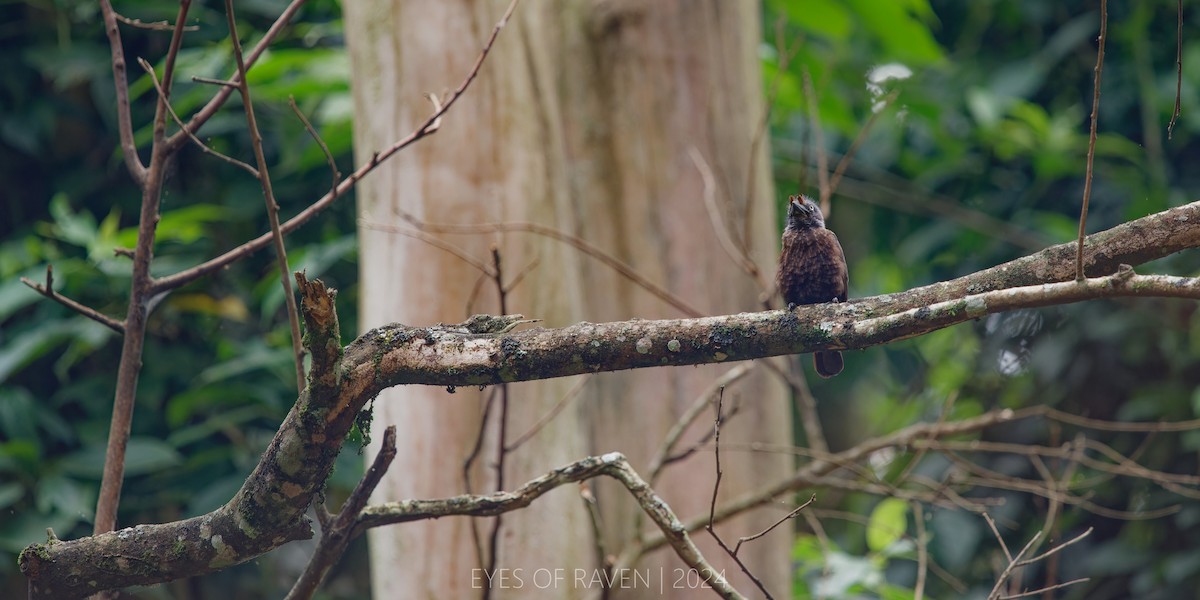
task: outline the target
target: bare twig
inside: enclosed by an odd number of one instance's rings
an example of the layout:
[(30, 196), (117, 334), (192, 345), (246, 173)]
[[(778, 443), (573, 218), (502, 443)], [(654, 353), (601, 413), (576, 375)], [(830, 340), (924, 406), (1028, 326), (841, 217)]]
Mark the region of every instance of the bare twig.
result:
[[(509, 386), (505, 383), (498, 387), (498, 425), (496, 439), (496, 455), (494, 464), (495, 480), (495, 489), (500, 492), (505, 486), (506, 449), (509, 420)], [(497, 245), (492, 245), (491, 249), (493, 282), (498, 294), (499, 314), (503, 315), (508, 314), (507, 295), (503, 282), (503, 272), (501, 254)], [(495, 572), (499, 561), (499, 540), (504, 518), (499, 514), (495, 516), (489, 542), (488, 562), (486, 566), (487, 572)], [(482, 588), (482, 599), (490, 598), (491, 585)]]
[[(773, 600), (773, 597), (759, 578), (744, 563), (737, 554), (736, 549), (731, 549), (715, 531), (714, 526), (714, 518), (716, 511), (716, 502), (723, 473), (720, 462), (720, 426), (722, 419), (722, 408), (724, 387), (721, 387), (716, 402), (716, 415), (714, 419), (713, 431), (715, 467), (715, 479), (710, 502), (709, 521), (705, 528), (711, 536), (718, 544), (737, 564), (744, 574), (748, 576), (768, 600)], [(740, 548), (740, 541), (737, 546)], [(807, 503), (800, 508), (809, 504)]]
[[(115, 18), (122, 23), (137, 28), (155, 31), (172, 31), (176, 26), (168, 21), (148, 22), (144, 22), (139, 19), (131, 19), (114, 12)], [(183, 31), (198, 31), (200, 26), (185, 26)]]
[[(562, 396), (556, 404), (525, 432), (519, 436), (512, 442), (506, 446), (506, 450), (514, 451), (535, 435), (558, 415), (565, 406), (578, 396), (590, 379), (589, 375), (584, 375)], [(653, 477), (650, 482), (653, 484)]]
[(668, 457), (684, 433), (706, 408), (712, 404), (715, 395), (722, 393), (724, 389), (749, 374), (754, 367), (754, 363), (748, 363), (731, 368), (715, 380), (693, 400), (692, 404), (679, 416), (673, 424), (649, 463), (648, 472), (648, 481), (653, 485), (659, 477)]
[(587, 482), (580, 481), (579, 486), (579, 492), (588, 514), (592, 530), (592, 537), (595, 546), (597, 562), (600, 568), (608, 570), (610, 566), (609, 558), (604, 539), (604, 530), (602, 517), (596, 497)]
[(1107, 25), (1107, 0), (1101, 0), (1100, 17), (1100, 31), (1098, 39), (1098, 45), (1096, 65), (1094, 69), (1094, 91), (1090, 124), (1090, 130), (1084, 189), (1078, 228), (1078, 240), (1076, 258), (1076, 281), (1083, 281), (1086, 276), (1083, 263), (1084, 243), (1086, 232), (1086, 222), (1092, 187), (1093, 169), (1097, 131), (1098, 115), (1101, 91), (1101, 85)]
[(1181, 112), (1182, 63), (1182, 43), (1184, 18), (1183, 9), (1183, 0), (1177, 0), (1177, 57), (1176, 61), (1177, 73), (1177, 86), (1173, 111), (1167, 130), (1168, 134), (1168, 140), (1172, 139), (1173, 129)]
[(832, 191), (829, 184), (828, 158), (824, 144), (823, 130), (820, 120), (818, 100), (814, 88), (809, 71), (806, 67), (803, 73), (803, 87), (809, 115), (809, 128), (813, 135), (812, 142), (817, 155), (817, 169), (819, 196), (819, 204), (826, 219), (830, 217)]
[(295, 114), (304, 125), (310, 135), (318, 145), (325, 156), (330, 168), (332, 176), (332, 183), (330, 193), (334, 195), (336, 200), (337, 185), (341, 178), (341, 174), (337, 167), (336, 162), (330, 150), (310, 121), (298, 107), (293, 95), (289, 95), (289, 104)]
[(1000, 596), (1002, 588), (1027, 552), (1041, 537), (1042, 533), (1040, 531), (1035, 533), (1018, 554), (1012, 557), (1005, 568), (1000, 574), (992, 590), (988, 596), (988, 600), (996, 600)]
[(836, 192), (845, 171), (852, 159), (879, 117), (899, 96), (899, 89), (887, 95), (884, 99), (872, 112), (866, 123), (862, 127), (846, 152), (839, 160), (829, 181), (829, 191), (830, 195)]
[[(494, 388), (487, 393), (479, 423), (479, 427), (473, 447), (464, 461), (462, 466), (463, 488), (467, 494), (473, 494), (473, 487), (471, 481), (471, 471), (475, 462), (481, 454), (486, 435), (489, 418), (498, 390)], [(484, 553), (483, 541), (479, 529), (479, 520), (471, 519), (470, 526), (478, 567), (484, 569), (487, 559)]]
[[(219, 86), (233, 90), (237, 90), (240, 86), (236, 79), (234, 80), (224, 80), (198, 76), (194, 76), (190, 79), (194, 82)], [(192, 131), (193, 129), (190, 125), (184, 128), (185, 131)]]
[(1050, 586), (1011, 595), (1000, 596), (998, 600), (1009, 600), (1018, 598), (1034, 596), (1067, 587), (1073, 585), (1090, 581), (1090, 578), (1081, 578)]
[[(222, 87), (188, 122), (185, 130), (197, 133), (202, 125), (216, 113), (236, 88), (239, 82), (233, 81), (224, 81), (205, 78), (193, 77), (193, 81), (216, 84)], [(251, 51), (245, 58), (245, 70), (251, 68), (284, 28), (299, 9), (304, 4), (305, 0), (292, 0), (280, 14)], [(167, 141), (167, 147), (172, 151), (177, 150), (186, 141), (182, 131), (171, 136)]]
[[(543, 236), (569, 245), (601, 262), (640, 287), (689, 316), (699, 316), (705, 313), (691, 306), (684, 300), (651, 281), (624, 262), (584, 240), (554, 228), (535, 223), (521, 222), (512, 222), (469, 224), (440, 224), (424, 222), (407, 213), (401, 213), (401, 217), (419, 230), (437, 233), (471, 235), (485, 233), (522, 232)], [(368, 221), (363, 223), (364, 227), (375, 230), (392, 232), (404, 230), (402, 228)]]
[(743, 228), (740, 246), (744, 254), (749, 254), (754, 242), (751, 232), (753, 220), (753, 210), (758, 203), (755, 197), (757, 179), (756, 174), (759, 149), (766, 138), (771, 116), (778, 93), (780, 83), (792, 60), (801, 48), (804, 38), (802, 34), (797, 36), (792, 44), (784, 44), (786, 19), (780, 15), (775, 24), (775, 46), (778, 59), (776, 72), (769, 86), (762, 110), (762, 115), (758, 122), (749, 148), (746, 174), (747, 182), (744, 201), (744, 214), (742, 220)]
[(917, 576), (913, 594), (913, 600), (923, 600), (926, 579), (929, 561), (927, 544), (928, 539), (922, 504), (918, 502), (910, 502), (913, 512), (913, 516), (917, 534), (916, 544), (917, 556)]
[(743, 269), (758, 285), (760, 293), (765, 295), (768, 291), (769, 285), (763, 277), (760, 269), (750, 256), (744, 251), (744, 245), (740, 246), (735, 242), (730, 234), (730, 228), (723, 218), (722, 212), (716, 201), (716, 182), (714, 174), (702, 155), (694, 146), (689, 146), (688, 151), (689, 155), (701, 176), (703, 183), (703, 196), (713, 229), (718, 241), (729, 257)]
[(785, 522), (794, 518), (815, 501), (816, 495), (812, 494), (808, 500), (763, 530), (756, 534), (740, 537), (733, 550), (735, 555), (740, 551), (740, 547), (746, 542), (753, 541), (762, 537), (769, 533)]
[[(260, 173), (251, 165), (212, 149), (185, 127), (182, 121), (174, 110), (168, 100), (165, 107), (175, 123), (189, 136), (187, 137), (204, 152), (244, 170), (257, 179)], [(155, 89), (160, 97), (165, 97), (164, 92), (151, 65), (146, 60), (139, 57), (138, 62), (148, 74)]]
[(290, 326), (297, 390), (303, 390), (305, 386), (304, 353), (299, 322), (299, 312), (291, 284), (291, 277), (285, 245), (278, 217), (279, 206), (274, 195), (269, 170), (262, 144), (262, 137), (257, 122), (247, 79), (247, 68), (237, 29), (232, 0), (225, 0), (227, 19), (238, 74), (237, 83), (242, 100), (252, 147), (254, 152), (268, 217)]
[(99, 0), (106, 33), (109, 40), (115, 92), (119, 136), (125, 164), (135, 183), (141, 187), (146, 177), (146, 169), (138, 155), (136, 142), (133, 135), (127, 79), (125, 55), (117, 22), (119, 17), (112, 7), (110, 0)]
[(74, 300), (61, 295), (53, 290), (53, 274), (52, 265), (48, 265), (45, 284), (40, 284), (21, 276), (20, 281), (40, 294), (47, 298), (55, 301), (70, 309), (111, 329), (120, 335), (124, 333), (124, 323), (112, 318)]
[(1145, 433), (1164, 432), (1179, 432), (1200, 429), (1200, 419), (1174, 422), (1125, 422), (1107, 421), (1079, 416), (1068, 413), (1049, 407), (1044, 407), (1044, 413), (1048, 418), (1058, 421), (1097, 430), (1117, 432), (1141, 432)]
[(396, 425), (389, 425), (385, 431), (380, 450), (367, 472), (346, 501), (338, 514), (322, 532), (322, 538), (300, 577), (296, 581), (286, 598), (290, 600), (310, 599), (320, 585), (327, 573), (342, 555), (353, 537), (355, 526), (372, 493), (379, 483), (396, 455)]
[[(1022, 559), (1042, 536), (1042, 531), (1036, 532), (1022, 550), (1017, 555), (1010, 558), (1007, 565), (998, 578), (991, 592), (988, 596), (988, 600), (1000, 600), (1004, 598), (1014, 598), (1035, 595), (1049, 589), (1054, 589), (1054, 586), (1014, 595), (1003, 596), (1001, 590), (1016, 569), (1023, 566), (1031, 565), (1057, 553), (1067, 547), (1076, 543), (1086, 537), (1092, 532), (1091, 528), (1074, 538), (1052, 548), (1043, 554), (1027, 559)], [(1087, 580), (1086, 578), (1057, 585), (1061, 587)]]

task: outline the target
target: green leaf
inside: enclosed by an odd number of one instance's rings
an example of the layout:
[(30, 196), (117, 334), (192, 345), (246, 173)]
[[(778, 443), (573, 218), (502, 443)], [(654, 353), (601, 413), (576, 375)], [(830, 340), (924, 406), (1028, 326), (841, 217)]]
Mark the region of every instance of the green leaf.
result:
[[(227, 221), (228, 210), (224, 207), (214, 204), (196, 204), (189, 206), (164, 212), (156, 230), (156, 241), (161, 242), (176, 242), (182, 244), (189, 244), (205, 238), (209, 233), (206, 225)], [(116, 237), (119, 245), (129, 248), (135, 247), (137, 242), (137, 227), (131, 227), (122, 230)]]
[(35, 492), (36, 505), (39, 511), (43, 513), (59, 512), (65, 514), (77, 515), (84, 519), (90, 520), (93, 516), (94, 508), (94, 494), (92, 490), (75, 480), (59, 475), (44, 476), (38, 483)]
[(797, 2), (786, 0), (775, 0), (771, 4), (774, 9), (787, 15), (789, 21), (799, 26), (809, 33), (839, 41), (847, 39), (851, 31), (851, 27), (854, 21), (854, 16), (847, 9), (843, 3), (830, 0), (807, 0), (803, 2)]
[(80, 247), (87, 248), (96, 236), (97, 225), (92, 215), (86, 212), (75, 212), (70, 205), (67, 195), (61, 192), (54, 195), (49, 208), (53, 223), (46, 227), (41, 228), (44, 234)]
[(906, 501), (894, 498), (887, 498), (876, 505), (869, 518), (866, 534), (868, 547), (874, 552), (883, 552), (902, 538), (907, 529), (907, 520), (909, 505)]
[(90, 332), (84, 331), (92, 327), (86, 323), (95, 323), (83, 317), (74, 317), (63, 320), (49, 321), (35, 329), (24, 332), (6, 340), (5, 346), (0, 347), (0, 382), (4, 381), (16, 371), (53, 349), (77, 336), (85, 336)]
[[(182, 463), (182, 458), (176, 450), (163, 441), (139, 437), (131, 437), (127, 445), (126, 456), (125, 473), (127, 477), (151, 473), (171, 468)], [(105, 447), (84, 447), (65, 457), (60, 464), (65, 473), (97, 479), (102, 475), (105, 457)]]
[(24, 496), (25, 488), (21, 483), (15, 482), (0, 484), (0, 510), (6, 509), (14, 504)]

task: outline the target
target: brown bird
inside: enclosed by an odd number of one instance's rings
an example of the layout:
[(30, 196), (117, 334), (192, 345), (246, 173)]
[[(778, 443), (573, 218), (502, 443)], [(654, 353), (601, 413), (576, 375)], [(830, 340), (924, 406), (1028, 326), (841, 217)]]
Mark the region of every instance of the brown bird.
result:
[[(776, 283), (790, 311), (796, 305), (812, 304), (847, 300), (848, 273), (844, 253), (836, 235), (825, 227), (820, 207), (804, 195), (795, 195), (790, 197), (787, 215), (787, 222), (782, 238), (782, 249)], [(840, 351), (818, 351), (813, 354), (815, 370), (823, 378), (833, 377), (843, 370), (844, 362)]]

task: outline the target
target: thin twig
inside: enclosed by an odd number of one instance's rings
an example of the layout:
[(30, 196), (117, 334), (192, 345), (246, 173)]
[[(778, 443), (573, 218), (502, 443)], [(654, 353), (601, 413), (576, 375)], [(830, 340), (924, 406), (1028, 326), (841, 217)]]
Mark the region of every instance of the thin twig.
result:
[[(193, 77), (193, 81), (216, 84), (222, 86), (217, 92), (188, 122), (186, 130), (197, 133), (204, 123), (216, 113), (237, 87), (237, 81), (225, 81), (205, 78)], [(290, 21), (306, 0), (292, 0), (284, 9), (260, 39), (245, 59), (246, 70), (250, 69)], [(173, 151), (178, 149), (186, 140), (180, 131), (167, 139), (167, 148)]]
[(1041, 537), (1042, 533), (1040, 531), (1035, 533), (1018, 554), (1010, 559), (1004, 570), (1002, 571), (988, 596), (988, 600), (994, 600), (999, 598), (1003, 585), (1007, 582), (1012, 573), (1018, 565), (1018, 563), (1029, 550)]
[(118, 17), (109, 0), (99, 0), (107, 36), (109, 41), (116, 100), (118, 130), (124, 161), (135, 183), (140, 186), (145, 182), (146, 168), (139, 156), (132, 128), (130, 100), (127, 79), (125, 55), (119, 29), (117, 25)]
[[(505, 486), (506, 446), (509, 421), (509, 387), (507, 383), (501, 383), (498, 389), (499, 402), (498, 425), (496, 444), (496, 455), (494, 464), (495, 480), (495, 490), (502, 491)], [(507, 296), (503, 282), (503, 274), (501, 254), (497, 245), (491, 245), (492, 265), (492, 279), (498, 295), (499, 314), (503, 315), (508, 314)], [(489, 541), (488, 563), (485, 572), (494, 573), (499, 563), (498, 545), (503, 523), (503, 515), (496, 515)], [(490, 598), (491, 586), (487, 585), (482, 588), (482, 598), (486, 600)]]
[(689, 146), (688, 151), (689, 155), (701, 176), (703, 184), (703, 196), (713, 229), (718, 241), (729, 257), (743, 269), (758, 285), (760, 294), (768, 294), (768, 285), (756, 263), (748, 256), (743, 247), (738, 245), (733, 239), (730, 233), (730, 228), (723, 218), (722, 212), (716, 201), (716, 182), (714, 174), (703, 156), (695, 146)]
[[(539, 235), (567, 244), (608, 266), (625, 278), (689, 316), (700, 316), (704, 313), (693, 307), (681, 298), (649, 280), (626, 263), (586, 241), (557, 229), (535, 223), (523, 222), (510, 222), (467, 224), (441, 224), (425, 222), (403, 211), (400, 216), (414, 227), (423, 231), (450, 234), (464, 234), (469, 235), (487, 233), (521, 232)], [(403, 229), (394, 226), (364, 221), (363, 226), (369, 229), (394, 232)]]
[(756, 129), (751, 141), (746, 172), (747, 185), (743, 204), (745, 208), (742, 221), (743, 229), (740, 246), (743, 254), (749, 255), (754, 241), (752, 233), (753, 211), (758, 202), (755, 196), (757, 180), (756, 171), (760, 152), (758, 150), (764, 142), (770, 123), (770, 118), (776, 102), (780, 84), (792, 60), (801, 48), (804, 38), (802, 34), (797, 36), (792, 45), (784, 44), (786, 19), (781, 15), (775, 22), (775, 44), (778, 60), (775, 74), (768, 89), (767, 96), (764, 101), (762, 116), (756, 125)]
[(1084, 190), (1079, 221), (1076, 260), (1076, 281), (1082, 281), (1086, 278), (1083, 262), (1086, 222), (1092, 187), (1093, 177), (1093, 169), (1097, 131), (1098, 115), (1101, 92), (1101, 84), (1106, 36), (1107, 22), (1107, 0), (1101, 0), (1100, 19), (1100, 31), (1098, 39), (1097, 61), (1094, 70), (1094, 91), (1091, 117)]
[(724, 388), (721, 387), (716, 402), (716, 415), (713, 428), (715, 467), (716, 474), (710, 502), (709, 522), (706, 529), (710, 535), (727, 554), (752, 581), (768, 600), (773, 600), (773, 597), (765, 587), (761, 580), (741, 561), (735, 550), (731, 549), (715, 531), (714, 526), (714, 519), (716, 512), (716, 502), (723, 473), (720, 462), (720, 426), (722, 419), (722, 405)]
[(225, 0), (228, 25), (238, 73), (238, 84), (259, 175), (259, 179), (263, 193), (281, 280), (290, 329), (297, 386), (298, 391), (305, 389), (304, 353), (299, 322), (299, 313), (295, 295), (292, 290), (287, 254), (278, 216), (279, 206), (275, 198), (263, 147), (261, 133), (258, 127), (247, 80), (247, 68), (237, 30), (232, 0)]
[(123, 322), (103, 314), (98, 311), (53, 291), (53, 280), (52, 265), (48, 265), (45, 284), (39, 284), (25, 277), (21, 277), (20, 281), (40, 294), (49, 299), (53, 300), (66, 307), (113, 330), (119, 334), (123, 334), (125, 328)]
[(357, 521), (372, 494), (396, 456), (396, 425), (389, 425), (385, 431), (380, 450), (372, 464), (344, 504), (341, 510), (322, 532), (321, 540), (301, 575), (297, 580), (286, 597), (287, 600), (295, 600), (311, 598), (329, 571), (341, 557), (352, 539)]
[[(244, 170), (256, 179), (260, 176), (258, 170), (249, 164), (212, 149), (185, 127), (182, 121), (168, 101), (165, 106), (169, 114), (175, 122), (202, 151)], [(164, 92), (150, 63), (144, 59), (139, 57), (138, 62), (147, 73), (151, 79), (152, 84), (160, 97), (164, 97)]]
[(691, 404), (674, 422), (650, 461), (648, 469), (648, 481), (653, 485), (659, 477), (668, 457), (684, 433), (707, 407), (711, 405), (715, 395), (723, 393), (723, 390), (748, 374), (753, 370), (755, 363), (747, 363), (729, 369), (709, 385), (695, 398)]
[(1176, 62), (1177, 70), (1177, 86), (1173, 111), (1172, 116), (1168, 125), (1168, 140), (1172, 139), (1173, 129), (1181, 112), (1182, 63), (1182, 43), (1184, 18), (1183, 9), (1183, 0), (1177, 0), (1177, 58)]
[[(475, 462), (481, 454), (489, 420), (489, 416), (497, 394), (495, 387), (489, 391), (485, 400), (474, 445), (462, 465), (462, 473), (465, 494), (473, 494), (473, 487), (471, 483), (471, 471)], [(486, 564), (482, 537), (479, 531), (479, 520), (471, 518), (470, 522), (472, 538), (476, 554), (476, 560), (480, 569), (484, 568)]]
[(814, 88), (809, 71), (806, 67), (803, 73), (803, 85), (809, 116), (809, 128), (813, 136), (813, 145), (817, 155), (817, 169), (819, 196), (819, 201), (822, 212), (827, 220), (830, 216), (832, 191), (829, 184), (828, 159), (824, 144), (823, 130), (820, 120), (818, 100)]
[[(167, 21), (145, 22), (138, 19), (131, 19), (114, 12), (115, 18), (122, 23), (137, 28), (156, 31), (170, 31), (174, 29), (175, 25)], [(184, 26), (183, 31), (198, 31), (200, 26)]]
[(463, 249), (439, 238), (419, 230), (398, 228), (388, 230), (387, 233), (392, 233), (409, 237), (419, 240), (429, 245), (442, 250), (458, 258), (480, 272), (484, 276), (489, 279), (494, 277), (494, 272), (490, 266), (482, 262)]
[(746, 542), (753, 541), (762, 537), (769, 533), (783, 523), (794, 518), (815, 501), (817, 495), (811, 494), (810, 499), (791, 511), (768, 527), (756, 534), (740, 537), (732, 553), (736, 555), (740, 551), (740, 547)]
[(1089, 527), (1086, 531), (1068, 541), (1058, 545), (1048, 550), (1044, 553), (1035, 557), (1019, 562), (1016, 566), (1026, 566), (1037, 562), (1043, 560), (1048, 557), (1056, 554), (1067, 547), (1076, 543), (1089, 536), (1092, 532), (1093, 528)]
[(337, 185), (341, 178), (341, 174), (337, 167), (336, 162), (330, 150), (310, 121), (299, 108), (296, 103), (294, 96), (289, 94), (289, 104), (293, 111), (303, 124), (310, 135), (318, 145), (325, 156), (330, 168), (332, 176), (331, 194), (335, 195), (336, 200)]
[(927, 544), (928, 539), (922, 504), (918, 502), (910, 502), (913, 512), (913, 516), (917, 534), (917, 576), (913, 594), (913, 600), (923, 600), (929, 561)]
[(871, 114), (867, 121), (859, 131), (848, 150), (841, 157), (829, 181), (829, 191), (830, 195), (836, 192), (845, 171), (852, 159), (879, 117), (899, 96), (899, 89), (888, 94), (885, 98)]
[(526, 264), (510, 281), (505, 284), (504, 289), (507, 293), (512, 291), (540, 264), (540, 255), (536, 255), (533, 259)]
[[(237, 90), (240, 86), (236, 79), (234, 80), (224, 80), (198, 76), (192, 76), (192, 82), (216, 85), (235, 90)], [(189, 131), (193, 128), (190, 125), (184, 129)]]
[(584, 375), (558, 400), (555, 405), (525, 432), (519, 436), (511, 443), (506, 446), (507, 451), (514, 451), (535, 435), (558, 415), (567, 404), (579, 395), (590, 379), (590, 375)]
[(998, 600), (1008, 600), (1025, 597), (1029, 597), (1064, 588), (1073, 585), (1090, 581), (1090, 578), (1080, 578), (1074, 580), (1017, 594), (1004, 596), (1000, 596)]
[(588, 513), (592, 536), (595, 546), (597, 562), (602, 569), (608, 570), (611, 566), (604, 539), (604, 530), (602, 517), (596, 497), (586, 481), (580, 481), (579, 486), (579, 492)]
[(1092, 429), (1104, 431), (1133, 433), (1176, 432), (1190, 431), (1200, 429), (1200, 419), (1174, 422), (1123, 422), (1107, 421), (1079, 416), (1064, 412), (1044, 405), (1041, 412), (1048, 418), (1058, 421)]
[(716, 509), (716, 503), (720, 484), (723, 474), (720, 461), (720, 426), (722, 415), (722, 411), (724, 387), (720, 387), (715, 401), (716, 407), (716, 413), (713, 428), (715, 471), (715, 479), (710, 500), (710, 507), (708, 524), (707, 526), (710, 531), (715, 521)]

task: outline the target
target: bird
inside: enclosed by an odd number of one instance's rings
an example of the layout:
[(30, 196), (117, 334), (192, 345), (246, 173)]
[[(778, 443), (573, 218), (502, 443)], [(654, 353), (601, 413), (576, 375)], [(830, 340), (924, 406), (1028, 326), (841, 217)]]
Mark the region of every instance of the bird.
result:
[[(782, 235), (782, 247), (776, 283), (789, 310), (799, 305), (846, 301), (848, 287), (848, 272), (845, 257), (839, 241), (834, 232), (826, 228), (820, 207), (805, 195), (791, 195), (789, 199), (786, 225)], [(845, 368), (841, 351), (818, 351), (813, 354), (814, 366), (821, 378), (830, 378), (840, 373)]]

